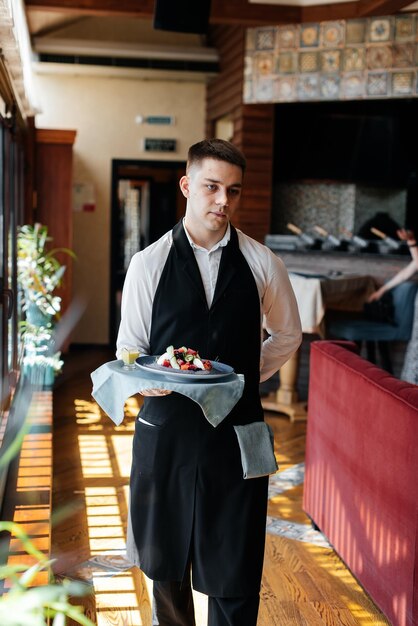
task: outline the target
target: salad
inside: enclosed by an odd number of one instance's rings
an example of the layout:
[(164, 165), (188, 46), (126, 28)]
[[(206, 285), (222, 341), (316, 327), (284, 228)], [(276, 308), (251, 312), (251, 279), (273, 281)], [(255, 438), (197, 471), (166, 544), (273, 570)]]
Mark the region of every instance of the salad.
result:
[(175, 369), (195, 371), (201, 370), (208, 371), (212, 369), (212, 365), (210, 361), (205, 359), (201, 359), (201, 358), (197, 351), (190, 348), (182, 347), (176, 349), (171, 345), (166, 348), (166, 352), (157, 359), (157, 364), (164, 367)]

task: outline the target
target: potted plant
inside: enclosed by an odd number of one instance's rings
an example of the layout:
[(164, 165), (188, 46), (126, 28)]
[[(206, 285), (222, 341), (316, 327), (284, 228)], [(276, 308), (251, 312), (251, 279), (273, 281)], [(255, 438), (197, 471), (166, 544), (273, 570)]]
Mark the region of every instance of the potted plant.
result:
[(18, 229), (17, 240), (17, 277), (26, 319), (19, 324), (24, 347), (23, 372), (31, 381), (34, 377), (39, 381), (39, 371), (43, 372), (43, 382), (38, 383), (44, 386), (52, 385), (56, 374), (61, 370), (62, 363), (59, 352), (54, 353), (54, 345), (53, 330), (54, 322), (59, 319), (61, 307), (61, 297), (56, 294), (56, 290), (61, 283), (66, 267), (57, 258), (58, 253), (63, 252), (74, 258), (74, 254), (69, 248), (56, 248), (48, 249), (48, 244), (53, 240), (48, 235), (48, 227), (38, 223), (32, 225), (23, 225)]
[(26, 314), (26, 321), (37, 327), (48, 327), (54, 319), (58, 319), (61, 307), (61, 298), (54, 293), (56, 289), (61, 283), (66, 268), (57, 258), (57, 253), (62, 252), (74, 257), (74, 253), (69, 248), (56, 248), (47, 250), (47, 244), (53, 240), (48, 235), (48, 227), (38, 223), (32, 225), (23, 225), (18, 229), (17, 242), (17, 272), (18, 282), (22, 290), (23, 302), (23, 309)]

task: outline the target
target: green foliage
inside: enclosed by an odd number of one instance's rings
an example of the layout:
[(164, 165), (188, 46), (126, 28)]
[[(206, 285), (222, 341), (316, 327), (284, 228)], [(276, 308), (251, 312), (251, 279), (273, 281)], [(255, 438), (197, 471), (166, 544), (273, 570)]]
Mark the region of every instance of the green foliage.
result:
[(81, 608), (70, 604), (69, 598), (85, 595), (88, 590), (87, 585), (76, 581), (64, 580), (62, 584), (53, 583), (44, 586), (36, 587), (29, 587), (37, 574), (42, 571), (49, 571), (52, 561), (35, 547), (20, 525), (12, 522), (0, 522), (0, 531), (6, 531), (11, 533), (21, 541), (26, 552), (37, 560), (33, 566), (22, 564), (0, 566), (0, 580), (8, 579), (12, 581), (11, 589), (0, 598), (0, 625), (5, 626), (65, 626), (67, 616), (82, 626), (94, 626), (93, 622), (84, 615)]
[(47, 244), (53, 240), (48, 235), (48, 226), (37, 223), (33, 225), (24, 225), (18, 229), (17, 244), (17, 260), (18, 282), (22, 289), (24, 300), (24, 308), (27, 312), (32, 302), (44, 316), (58, 316), (61, 306), (61, 298), (53, 293), (61, 283), (66, 268), (57, 258), (57, 253), (63, 252), (74, 258), (74, 254), (69, 248), (58, 248), (47, 250)]

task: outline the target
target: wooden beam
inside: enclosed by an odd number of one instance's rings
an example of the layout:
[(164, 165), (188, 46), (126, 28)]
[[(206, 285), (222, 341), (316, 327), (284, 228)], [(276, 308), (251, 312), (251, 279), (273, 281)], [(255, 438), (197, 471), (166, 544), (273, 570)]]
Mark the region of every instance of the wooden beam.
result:
[[(347, 19), (372, 15), (386, 15), (396, 13), (409, 4), (411, 0), (361, 0), (301, 7), (286, 5), (258, 4), (251, 3), (247, 0), (212, 0), (210, 19), (211, 24), (238, 24), (245, 27), (331, 20), (340, 19)], [(83, 15), (127, 15), (149, 19), (153, 19), (155, 0), (25, 0), (25, 4), (28, 11), (36, 9), (64, 12), (68, 14)]]
[[(300, 8), (291, 6), (263, 5), (250, 3), (246, 0), (212, 0), (210, 20), (212, 24), (240, 24), (244, 26), (251, 26), (269, 24), (291, 23), (300, 21), (301, 13)], [(65, 12), (69, 14), (102, 15), (128, 15), (152, 19), (154, 12), (154, 0), (24, 0), (27, 10), (38, 9)]]
[(80, 14), (96, 16), (123, 15), (129, 15), (139, 17), (152, 18), (154, 11), (154, 0), (24, 0), (27, 10), (35, 9), (62, 12), (70, 14)]
[(407, 6), (411, 4), (410, 0), (359, 0), (358, 5), (358, 15), (362, 17), (365, 16), (390, 15), (398, 12)]
[(301, 23), (318, 22), (323, 21), (343, 19), (350, 19), (358, 17), (358, 9), (359, 1), (352, 1), (350, 2), (344, 2), (340, 3), (306, 6), (301, 9)]
[(283, 5), (259, 4), (248, 3), (248, 0), (212, 0), (210, 22), (214, 24), (235, 24), (247, 27), (262, 25), (272, 25), (284, 23), (297, 23), (301, 21), (301, 9), (295, 6)]

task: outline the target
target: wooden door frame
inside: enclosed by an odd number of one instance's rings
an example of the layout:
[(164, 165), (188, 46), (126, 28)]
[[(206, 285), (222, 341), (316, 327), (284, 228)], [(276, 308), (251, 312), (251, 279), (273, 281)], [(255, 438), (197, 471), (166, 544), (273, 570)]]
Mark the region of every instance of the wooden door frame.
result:
[[(116, 327), (116, 309), (114, 301), (114, 294), (116, 290), (116, 278), (114, 266), (114, 262), (116, 258), (117, 248), (118, 216), (118, 180), (129, 177), (118, 176), (118, 172), (121, 167), (127, 167), (134, 166), (158, 170), (165, 169), (181, 169), (186, 170), (186, 161), (168, 160), (134, 159), (112, 159), (111, 180), (111, 209), (110, 232), (110, 268), (109, 273), (110, 277), (109, 310), (109, 328), (108, 337), (110, 346), (114, 346), (118, 330)], [(142, 177), (139, 172), (138, 178)], [(144, 179), (148, 177), (144, 174)]]

